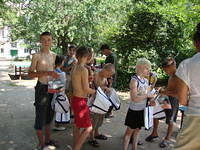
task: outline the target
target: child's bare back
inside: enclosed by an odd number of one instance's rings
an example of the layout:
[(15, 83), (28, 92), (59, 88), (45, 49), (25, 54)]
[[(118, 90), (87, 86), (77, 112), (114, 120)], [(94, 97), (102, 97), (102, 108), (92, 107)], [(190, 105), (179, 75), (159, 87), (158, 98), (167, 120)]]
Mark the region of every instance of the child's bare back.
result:
[(89, 79), (88, 72), (87, 68), (86, 68), (82, 65), (76, 65), (72, 71), (72, 84), (73, 92), (73, 96), (82, 97), (87, 97), (89, 93), (90, 94), (94, 94), (95, 92), (96, 91), (90, 88), (89, 87)]
[(80, 65), (76, 65), (72, 71), (72, 82), (73, 92), (73, 96), (82, 97), (87, 97), (87, 93), (88, 94), (84, 89), (86, 88), (84, 87), (89, 85), (88, 81), (85, 80), (88, 80), (88, 72), (86, 68), (84, 66)]

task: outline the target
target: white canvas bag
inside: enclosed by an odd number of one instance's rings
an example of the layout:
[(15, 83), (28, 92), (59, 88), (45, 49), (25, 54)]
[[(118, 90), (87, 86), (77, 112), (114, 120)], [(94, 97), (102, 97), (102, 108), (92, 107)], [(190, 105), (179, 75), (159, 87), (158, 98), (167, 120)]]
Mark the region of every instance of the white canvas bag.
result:
[(109, 98), (103, 91), (99, 86), (97, 89), (96, 96), (94, 100), (93, 105), (92, 103), (90, 107), (89, 107), (91, 112), (97, 113), (100, 114), (106, 114), (108, 111), (110, 107), (111, 105), (112, 107), (112, 104), (109, 100)]
[(159, 102), (157, 101), (155, 101), (156, 103), (155, 107), (154, 105), (153, 117), (157, 119), (164, 119), (166, 116), (164, 110), (161, 106)]
[(155, 118), (160, 119), (164, 119), (166, 116), (166, 111), (165, 110), (167, 109), (163, 109), (163, 106), (162, 108), (164, 101), (168, 100), (166, 101), (170, 104), (168, 105), (171, 105), (169, 101), (167, 96), (164, 96), (160, 95), (156, 98), (155, 103), (156, 101), (156, 106), (154, 108), (154, 115), (153, 113), (154, 117)]
[(148, 130), (153, 127), (153, 108), (154, 110), (153, 106), (146, 106), (144, 112), (144, 119), (145, 129)]
[(55, 112), (66, 113), (69, 111), (69, 105), (70, 107), (69, 101), (67, 97), (64, 92), (58, 92), (60, 93), (55, 93), (53, 97), (51, 105), (52, 105), (52, 108)]
[(119, 110), (120, 108), (121, 103), (120, 100), (119, 96), (118, 96), (116, 91), (114, 90), (116, 89), (111, 88), (110, 100), (112, 101), (112, 104), (114, 108), (114, 110)]

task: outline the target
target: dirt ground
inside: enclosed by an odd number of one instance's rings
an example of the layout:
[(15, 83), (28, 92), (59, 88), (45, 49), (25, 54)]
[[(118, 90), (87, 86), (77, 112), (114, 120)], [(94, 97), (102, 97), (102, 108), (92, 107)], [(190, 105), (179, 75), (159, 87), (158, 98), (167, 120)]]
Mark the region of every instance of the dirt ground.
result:
[[(33, 127), (34, 121), (34, 108), (33, 104), (34, 98), (34, 87), (37, 80), (10, 80), (8, 74), (8, 68), (9, 62), (0, 62), (0, 116), (1, 120), (0, 127), (0, 150), (33, 150), (37, 144), (37, 140), (35, 132)], [(98, 148), (94, 148), (85, 143), (82, 150), (122, 150), (122, 138), (126, 128), (124, 125), (125, 116), (128, 108), (129, 101), (128, 96), (128, 92), (118, 92), (121, 98), (122, 105), (120, 110), (114, 112), (114, 117), (110, 119), (105, 119), (102, 127), (100, 131), (108, 136), (108, 140), (104, 141), (97, 141), (102, 145)], [(166, 132), (167, 127), (163, 120), (160, 124), (159, 129), (159, 138), (155, 139), (154, 141), (149, 143), (145, 141), (145, 137), (147, 137), (152, 131), (146, 131), (142, 129), (140, 140), (144, 143), (142, 146), (139, 146), (138, 150), (148, 150), (150, 149), (155, 150), (159, 150), (164, 149), (159, 147), (159, 143), (162, 139)], [(67, 129), (64, 131), (52, 131), (53, 138), (59, 141), (61, 146), (56, 150), (68, 150), (72, 144), (72, 123), (66, 125)], [(175, 138), (179, 130), (180, 122), (180, 114), (179, 114), (177, 123), (175, 124), (174, 131), (170, 145), (163, 150), (172, 150), (175, 143)]]

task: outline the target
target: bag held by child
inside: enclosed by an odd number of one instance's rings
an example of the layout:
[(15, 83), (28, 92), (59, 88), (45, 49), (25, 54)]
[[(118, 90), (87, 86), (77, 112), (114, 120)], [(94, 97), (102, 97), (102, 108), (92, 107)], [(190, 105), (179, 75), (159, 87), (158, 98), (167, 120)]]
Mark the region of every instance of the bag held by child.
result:
[(69, 101), (67, 97), (64, 92), (60, 92), (58, 93), (54, 93), (54, 95), (52, 101), (52, 108), (55, 112), (66, 113), (69, 111)]
[(91, 112), (102, 114), (106, 114), (109, 110), (111, 106), (112, 107), (116, 110), (119, 110), (120, 108), (120, 101), (116, 93), (116, 91), (112, 90), (111, 91), (110, 97), (109, 95), (108, 97), (100, 87), (97, 88), (96, 96), (93, 100), (92, 97), (89, 102), (88, 101), (89, 107)]

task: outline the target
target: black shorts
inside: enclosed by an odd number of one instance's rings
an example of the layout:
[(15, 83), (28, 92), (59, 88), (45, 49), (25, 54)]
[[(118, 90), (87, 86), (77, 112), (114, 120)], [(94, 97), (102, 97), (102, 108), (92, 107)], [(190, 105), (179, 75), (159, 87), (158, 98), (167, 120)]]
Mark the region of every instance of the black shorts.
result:
[(165, 110), (166, 116), (166, 124), (169, 124), (171, 122), (176, 122), (178, 110), (179, 104), (178, 99), (174, 97), (169, 96), (169, 101), (171, 105), (172, 109), (167, 109)]
[(131, 128), (131, 129), (135, 129), (137, 128), (142, 129), (140, 128), (144, 127), (144, 110), (137, 111), (129, 109), (127, 113), (125, 121), (125, 125)]
[(52, 110), (51, 103), (53, 96), (53, 94), (52, 93), (48, 93), (48, 85), (42, 83), (38, 81), (35, 87), (35, 102), (34, 104), (35, 108), (35, 112), (36, 116), (35, 119), (35, 123), (34, 128), (37, 130), (42, 130), (43, 126), (51, 124), (52, 121), (54, 116), (54, 111)]

